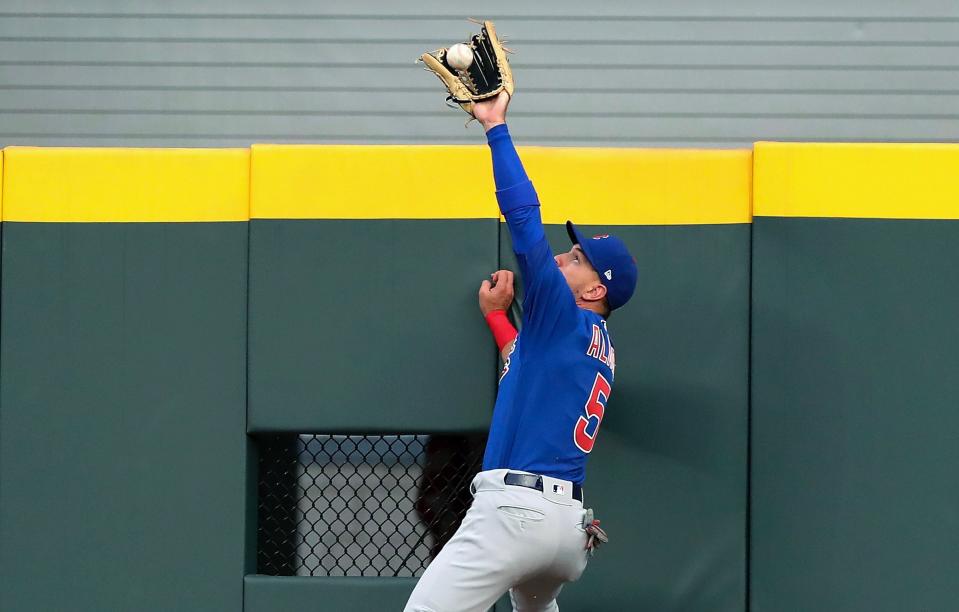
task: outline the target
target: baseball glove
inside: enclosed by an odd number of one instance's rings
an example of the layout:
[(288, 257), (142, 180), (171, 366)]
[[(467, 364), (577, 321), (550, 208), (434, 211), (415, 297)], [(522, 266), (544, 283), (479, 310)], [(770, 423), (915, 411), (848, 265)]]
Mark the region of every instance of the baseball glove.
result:
[(481, 25), (481, 31), (464, 43), (471, 49), (473, 57), (469, 66), (463, 70), (458, 70), (450, 66), (446, 58), (447, 48), (425, 53), (417, 60), (423, 62), (427, 69), (438, 76), (448, 91), (447, 104), (453, 107), (454, 103), (459, 105), (464, 111), (473, 116), (473, 107), (476, 102), (492, 98), (505, 90), (511, 97), (514, 90), (513, 78), (507, 58), (507, 53), (511, 53), (497, 37), (494, 25), (490, 20), (482, 22), (470, 20)]

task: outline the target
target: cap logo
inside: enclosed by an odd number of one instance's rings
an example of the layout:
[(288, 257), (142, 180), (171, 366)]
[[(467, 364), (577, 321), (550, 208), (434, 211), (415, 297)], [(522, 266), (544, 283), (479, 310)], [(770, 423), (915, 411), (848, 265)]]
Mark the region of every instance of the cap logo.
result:
[(601, 234), (599, 235), (592, 236), (594, 240), (599, 240), (609, 238), (609, 234)]
[(612, 281), (612, 271), (610, 270), (606, 270), (604, 273), (604, 275), (607, 279), (608, 280)]

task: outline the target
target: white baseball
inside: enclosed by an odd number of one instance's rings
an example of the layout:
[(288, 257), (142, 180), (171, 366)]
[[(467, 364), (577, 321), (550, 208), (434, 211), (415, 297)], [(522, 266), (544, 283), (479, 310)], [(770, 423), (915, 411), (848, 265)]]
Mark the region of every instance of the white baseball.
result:
[(467, 45), (463, 43), (458, 43), (450, 46), (446, 53), (446, 59), (448, 64), (453, 68), (457, 70), (467, 70), (473, 61), (473, 54), (471, 48)]

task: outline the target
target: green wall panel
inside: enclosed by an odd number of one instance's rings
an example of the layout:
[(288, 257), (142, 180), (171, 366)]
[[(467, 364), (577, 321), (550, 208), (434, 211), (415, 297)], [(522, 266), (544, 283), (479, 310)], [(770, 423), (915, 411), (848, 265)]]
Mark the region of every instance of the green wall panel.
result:
[(752, 410), (751, 565), (751, 609), (755, 612), (831, 611), (893, 612), (955, 609), (959, 596), (959, 400), (959, 326), (956, 319), (959, 289), (956, 249), (959, 244), (959, 221), (756, 218), (754, 234)]
[(21, 612), (130, 610), (145, 611), (194, 610), (236, 612), (242, 605), (242, 576), (244, 572), (245, 434), (246, 223), (159, 223), (6, 223), (3, 229), (2, 368), (0, 375), (0, 481), (3, 487), (0, 508), (0, 610)]
[(245, 598), (244, 612), (301, 612), (313, 610), (321, 610), (331, 612), (366, 610), (401, 611), (415, 585), (415, 579), (407, 578), (329, 577), (279, 577), (255, 575), (245, 577)]
[(475, 302), (478, 285), (497, 266), (497, 222), (492, 219), (470, 220), (254, 220), (251, 225), (250, 366), (249, 431), (280, 431), (358, 433), (391, 432), (422, 433), (449, 431), (485, 430), (488, 426), (495, 389), (495, 349)]
[[(617, 359), (616, 380), (596, 448), (590, 457), (584, 489), (586, 498), (612, 539), (590, 562), (581, 580), (566, 587), (558, 601), (563, 612), (646, 610), (685, 612), (740, 612), (745, 608), (748, 357), (749, 225), (714, 225), (706, 226), (581, 227), (586, 235), (611, 232), (623, 238), (638, 261), (639, 283), (633, 300), (608, 319)], [(563, 226), (546, 227), (554, 253), (571, 246)], [(503, 266), (517, 270), (504, 224), (502, 247)]]
[[(325, 612), (350, 612), (358, 610), (402, 611), (417, 581), (411, 578), (327, 577), (281, 577), (250, 575), (245, 578), (245, 598), (244, 612), (298, 612), (317, 610)], [(496, 603), (491, 612), (511, 612), (512, 608), (507, 598)]]

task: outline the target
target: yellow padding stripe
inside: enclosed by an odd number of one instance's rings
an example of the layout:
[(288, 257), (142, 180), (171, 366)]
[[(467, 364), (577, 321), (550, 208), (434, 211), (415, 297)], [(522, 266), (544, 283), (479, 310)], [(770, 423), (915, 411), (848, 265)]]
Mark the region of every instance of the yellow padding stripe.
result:
[(4, 183), (3, 179), (4, 175), (3, 168), (4, 168), (3, 161), (4, 155), (3, 151), (0, 151), (0, 221), (2, 221), (3, 184)]
[(557, 224), (570, 219), (580, 224), (607, 225), (733, 224), (751, 222), (751, 187), (752, 153), (748, 150), (618, 149), (584, 148), (531, 148), (520, 148), (520, 154), (542, 202), (543, 222)]
[(3, 220), (33, 222), (190, 222), (245, 221), (249, 219), (249, 149), (150, 149), (9, 147), (5, 149), (6, 169), (3, 190)]
[[(498, 218), (488, 146), (316, 146), (254, 145), (252, 159), (251, 218), (324, 219), (454, 218)], [(751, 152), (747, 150), (725, 151), (519, 147), (520, 156), (540, 196), (545, 223), (563, 223), (568, 217), (580, 223), (612, 225), (750, 223)]]
[(759, 142), (754, 147), (754, 216), (928, 219), (959, 219), (959, 144), (861, 144), (785, 143)]
[(496, 218), (498, 213), (492, 189), (492, 175), (488, 149), (478, 146), (374, 146), (254, 145), (252, 149), (251, 193), (251, 218), (307, 219), (425, 219)]

